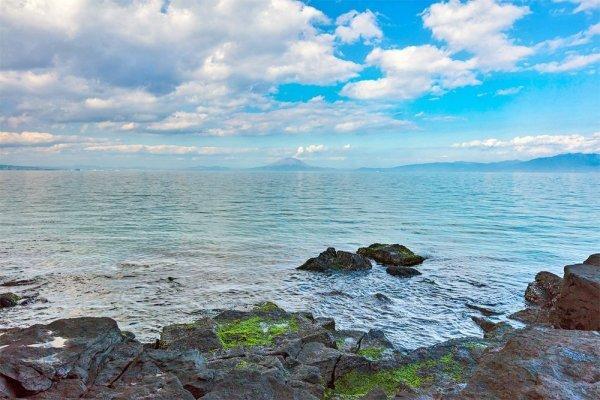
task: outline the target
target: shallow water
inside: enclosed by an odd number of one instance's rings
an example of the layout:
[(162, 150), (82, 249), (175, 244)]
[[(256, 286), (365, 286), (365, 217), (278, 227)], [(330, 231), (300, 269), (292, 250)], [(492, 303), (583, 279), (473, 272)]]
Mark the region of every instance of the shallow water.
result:
[[(289, 309), (307, 309), (318, 315), (335, 317), (340, 327), (384, 329), (397, 346), (412, 348), (467, 334), (481, 335), (469, 316), (478, 314), (464, 305), (468, 302), (488, 306), (506, 314), (522, 307), (523, 291), (539, 269), (562, 274), (562, 266), (585, 259), (590, 253), (600, 251), (600, 174), (466, 173), (386, 173), (332, 172), (288, 173), (246, 172), (130, 172), (0, 171), (0, 283), (15, 279), (36, 278), (32, 285), (6, 288), (21, 294), (38, 293), (49, 301), (0, 311), (0, 327), (28, 325), (60, 318), (87, 315), (112, 317), (143, 340), (153, 340), (164, 324), (192, 320), (202, 309), (238, 307), (269, 299)], [(380, 265), (371, 271), (345, 274), (319, 274), (294, 270), (296, 266), (330, 246), (350, 251), (373, 242), (399, 242), (430, 258), (419, 268), (424, 274), (408, 280), (389, 276)], [(379, 301), (374, 294), (383, 293), (390, 301)]]

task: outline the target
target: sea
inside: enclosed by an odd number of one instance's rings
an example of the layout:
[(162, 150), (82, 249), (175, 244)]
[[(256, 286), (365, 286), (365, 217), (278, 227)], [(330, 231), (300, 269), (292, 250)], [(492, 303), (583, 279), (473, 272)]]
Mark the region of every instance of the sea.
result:
[[(345, 172), (341, 171), (290, 172), (190, 171), (4, 171), (0, 173), (0, 285), (16, 280), (27, 280), (23, 286), (0, 286), (0, 292), (12, 291), (32, 299), (28, 304), (0, 310), (0, 329), (80, 316), (104, 316), (116, 319), (122, 329), (132, 332), (142, 341), (155, 341), (164, 325), (192, 321), (212, 309), (244, 308), (261, 301), (272, 301), (289, 310), (308, 310), (316, 316), (334, 317), (338, 328), (383, 330), (398, 348), (411, 349), (466, 335), (482, 335), (470, 317), (479, 313), (467, 305), (485, 306), (499, 313), (494, 319), (501, 320), (524, 306), (523, 291), (541, 269), (561, 275), (565, 265), (580, 262), (593, 252), (600, 252), (600, 173)], [(418, 268), (423, 275), (407, 279), (390, 276), (376, 263), (370, 271), (343, 273), (318, 273), (295, 270), (300, 264), (330, 247), (351, 252), (375, 242), (403, 244), (427, 258)]]

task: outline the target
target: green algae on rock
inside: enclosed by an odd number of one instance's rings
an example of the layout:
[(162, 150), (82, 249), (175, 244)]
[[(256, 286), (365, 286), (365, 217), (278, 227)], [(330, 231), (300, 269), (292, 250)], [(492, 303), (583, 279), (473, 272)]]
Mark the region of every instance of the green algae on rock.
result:
[(463, 367), (455, 358), (451, 351), (436, 359), (430, 359), (408, 363), (394, 368), (370, 372), (351, 371), (336, 379), (334, 386), (325, 393), (325, 400), (350, 400), (359, 399), (376, 389), (383, 390), (389, 398), (393, 398), (395, 394), (402, 390), (417, 391), (421, 388), (431, 386), (436, 382), (449, 381), (459, 383), (463, 381)]
[(357, 351), (357, 354), (366, 358), (369, 360), (374, 361), (381, 359), (382, 356), (385, 350), (384, 348), (380, 347), (365, 347), (367, 348), (362, 348)]
[(285, 319), (276, 320), (255, 316), (249, 318), (228, 322), (218, 324), (216, 333), (224, 349), (229, 349), (239, 347), (269, 346), (274, 344), (274, 338), (289, 333), (298, 332), (298, 325), (296, 319), (292, 317)]
[(422, 263), (425, 258), (412, 252), (411, 250), (404, 246), (399, 244), (387, 244), (375, 243), (367, 247), (359, 248), (357, 252), (359, 254), (372, 259), (384, 265), (403, 266), (413, 266)]
[(8, 307), (12, 307), (16, 306), (21, 299), (20, 296), (17, 295), (11, 292), (7, 292), (9, 293), (1, 293), (0, 296), (0, 308)]

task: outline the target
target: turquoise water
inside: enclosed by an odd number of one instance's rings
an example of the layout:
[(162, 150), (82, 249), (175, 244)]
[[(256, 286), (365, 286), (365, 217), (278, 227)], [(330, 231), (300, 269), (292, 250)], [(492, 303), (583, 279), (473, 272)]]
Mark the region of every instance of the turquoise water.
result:
[[(398, 346), (412, 348), (467, 334), (481, 334), (469, 317), (475, 313), (464, 305), (468, 302), (488, 306), (507, 314), (522, 307), (523, 290), (540, 269), (562, 274), (562, 266), (585, 259), (590, 253), (600, 251), (600, 174), (469, 173), (385, 173), (331, 172), (292, 173), (244, 172), (118, 172), (10, 171), (0, 173), (0, 282), (16, 279), (34, 278), (32, 285), (8, 288), (22, 294), (37, 293), (48, 300), (0, 312), (0, 327), (25, 325), (81, 315), (109, 316), (144, 340), (152, 340), (164, 324), (191, 320), (203, 309), (241, 306), (270, 299), (290, 309), (307, 309), (318, 315), (334, 316), (340, 327), (383, 328)], [(347, 274), (320, 274), (296, 271), (295, 267), (330, 246), (350, 251), (373, 242), (399, 242), (430, 258), (420, 268), (424, 275), (405, 280), (387, 275), (383, 267), (375, 266), (372, 271)], [(385, 294), (390, 302), (377, 300), (375, 293)]]

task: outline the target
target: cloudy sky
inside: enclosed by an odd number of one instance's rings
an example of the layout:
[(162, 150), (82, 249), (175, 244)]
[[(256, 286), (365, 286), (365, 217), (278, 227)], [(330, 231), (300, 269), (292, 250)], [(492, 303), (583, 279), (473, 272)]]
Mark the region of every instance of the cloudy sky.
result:
[(1, 0), (0, 5), (0, 163), (58, 166), (86, 165), (124, 167), (177, 168), (195, 165), (255, 166), (293, 155), (315, 165), (338, 167), (387, 166), (428, 161), (523, 159), (566, 152), (600, 152), (600, 0), (540, 0), (536, 2), (485, 0), (433, 2), (419, 1), (170, 0)]

